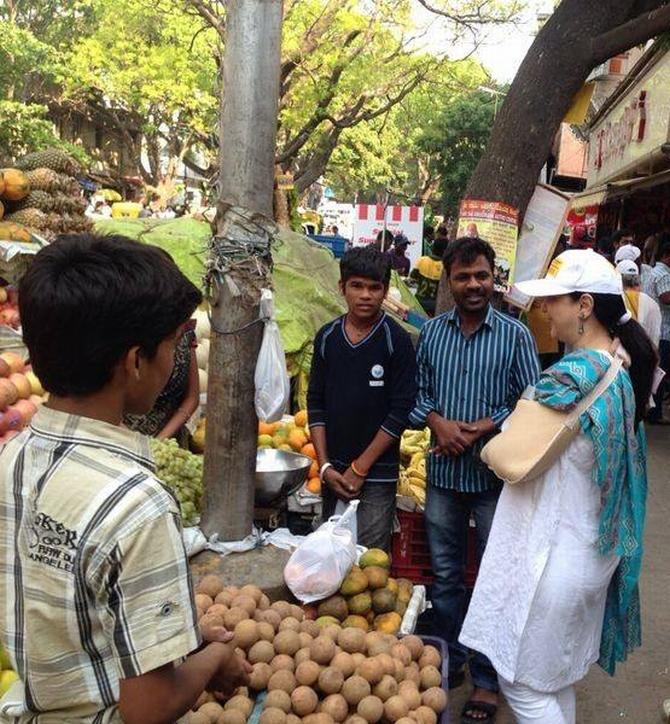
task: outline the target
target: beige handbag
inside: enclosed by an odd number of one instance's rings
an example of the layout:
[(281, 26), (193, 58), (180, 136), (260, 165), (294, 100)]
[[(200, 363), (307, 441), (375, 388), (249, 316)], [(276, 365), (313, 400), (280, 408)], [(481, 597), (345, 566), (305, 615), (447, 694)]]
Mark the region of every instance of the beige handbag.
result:
[(552, 466), (579, 432), (579, 418), (610, 385), (615, 379), (623, 363), (619, 357), (615, 357), (608, 370), (591, 392), (570, 412), (557, 411), (532, 400), (521, 399), (504, 424), (502, 431), (488, 442), (481, 451), (481, 460), (503, 481), (510, 484), (518, 484), (538, 478)]

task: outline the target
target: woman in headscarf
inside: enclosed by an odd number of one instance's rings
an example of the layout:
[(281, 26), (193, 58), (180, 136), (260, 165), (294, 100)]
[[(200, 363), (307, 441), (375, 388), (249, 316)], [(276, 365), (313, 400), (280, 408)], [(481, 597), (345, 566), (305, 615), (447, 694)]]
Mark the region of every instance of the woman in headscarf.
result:
[(460, 642), (488, 656), (498, 673), (501, 688), (519, 723), (574, 724), (576, 718), (575, 685), (596, 661), (610, 674), (640, 642), (640, 610), (638, 584), (641, 563), (646, 496), (646, 446), (643, 423), (658, 357), (647, 335), (627, 311), (623, 301), (621, 277), (603, 257), (589, 250), (570, 250), (553, 261), (546, 278), (518, 284), (523, 294), (543, 299), (555, 336), (573, 351), (544, 373), (534, 391), (534, 400), (557, 411), (569, 412), (594, 389), (619, 354), (625, 361), (613, 382), (580, 418), (580, 432), (548, 471), (533, 481), (503, 488)]

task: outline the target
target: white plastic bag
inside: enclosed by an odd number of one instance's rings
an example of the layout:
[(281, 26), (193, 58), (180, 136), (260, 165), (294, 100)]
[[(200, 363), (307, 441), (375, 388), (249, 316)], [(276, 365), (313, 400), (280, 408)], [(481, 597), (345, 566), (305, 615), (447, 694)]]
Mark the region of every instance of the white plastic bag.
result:
[(255, 408), (258, 419), (262, 421), (273, 422), (277, 421), (281, 418), (288, 406), (290, 397), (290, 385), (286, 367), (286, 360), (279, 329), (274, 317), (273, 296), (271, 290), (263, 289), (261, 295), (260, 309), (261, 317), (266, 318), (262, 342), (255, 370)]
[(328, 597), (336, 592), (357, 558), (357, 534), (356, 513), (360, 501), (356, 500), (349, 503), (343, 515), (332, 517), (304, 540), (292, 554), (284, 570), (284, 578), (290, 590), (302, 603), (310, 603)]

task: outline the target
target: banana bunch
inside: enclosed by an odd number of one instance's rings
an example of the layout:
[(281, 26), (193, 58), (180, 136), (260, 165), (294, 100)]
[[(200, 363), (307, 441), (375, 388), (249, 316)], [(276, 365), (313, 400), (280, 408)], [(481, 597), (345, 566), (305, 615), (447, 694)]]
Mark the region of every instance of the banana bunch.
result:
[(400, 448), (401, 458), (407, 462), (417, 453), (421, 452), (425, 455), (430, 445), (430, 431), (427, 427), (425, 430), (418, 431), (412, 430), (406, 430), (403, 434), (401, 439)]
[(426, 498), (426, 456), (430, 443), (430, 433), (427, 429), (423, 431), (407, 431), (403, 436), (401, 442), (401, 456), (406, 465), (401, 468), (398, 486), (398, 495), (409, 497), (416, 501), (420, 506), (424, 507)]

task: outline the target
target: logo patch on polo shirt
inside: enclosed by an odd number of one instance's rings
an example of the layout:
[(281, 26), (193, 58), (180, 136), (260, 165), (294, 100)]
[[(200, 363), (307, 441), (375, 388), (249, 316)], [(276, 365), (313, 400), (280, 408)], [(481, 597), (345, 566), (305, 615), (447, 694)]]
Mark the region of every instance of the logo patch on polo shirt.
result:
[(372, 367), (371, 372), (372, 377), (377, 380), (381, 379), (384, 375), (384, 369), (382, 365), (377, 364)]

